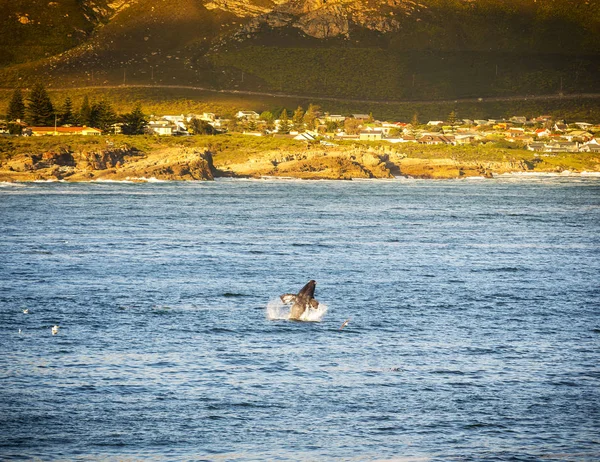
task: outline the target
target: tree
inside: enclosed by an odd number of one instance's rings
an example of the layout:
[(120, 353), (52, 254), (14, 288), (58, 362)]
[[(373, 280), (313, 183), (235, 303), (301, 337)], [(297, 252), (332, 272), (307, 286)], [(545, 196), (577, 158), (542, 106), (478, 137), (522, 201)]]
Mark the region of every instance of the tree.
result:
[(88, 96), (86, 95), (83, 100), (79, 113), (79, 115), (80, 123), (86, 126), (91, 126), (91, 106), (89, 102)]
[(10, 122), (19, 120), (23, 120), (25, 117), (25, 105), (22, 93), (20, 89), (15, 89), (9, 104), (7, 115), (7, 121)]
[(66, 97), (59, 119), (59, 125), (72, 125), (76, 123), (76, 117), (73, 111), (72, 102), (70, 97)]
[(457, 119), (457, 115), (455, 110), (452, 110), (448, 116), (448, 121), (447, 119), (448, 124), (453, 125), (456, 123)]
[(317, 118), (317, 113), (319, 112), (320, 108), (319, 106), (311, 104), (309, 104), (309, 106), (305, 114), (303, 119), (305, 124), (308, 129), (314, 129), (315, 127), (315, 122)]
[(145, 116), (143, 112), (140, 104), (137, 104), (133, 110), (129, 113), (122, 115), (121, 119), (123, 123), (121, 129), (123, 134), (128, 135), (139, 135), (144, 134), (146, 128), (148, 124), (148, 121)]
[(294, 112), (292, 117), (292, 121), (294, 130), (299, 131), (303, 130), (304, 126), (304, 112), (302, 107), (298, 106), (296, 110)]
[(288, 117), (287, 110), (285, 109), (284, 108), (280, 116), (279, 121), (278, 133), (285, 134), (289, 133), (290, 129), (290, 125)]
[(107, 132), (111, 131), (112, 127), (117, 121), (117, 116), (109, 103), (103, 100), (98, 103), (94, 103), (91, 108), (90, 115), (90, 126), (102, 130), (103, 132)]
[(192, 118), (189, 123), (188, 127), (194, 135), (212, 135), (216, 134), (215, 128), (206, 121), (195, 118)]
[(344, 130), (346, 134), (351, 134), (355, 135), (360, 133), (360, 128), (361, 130), (362, 125), (360, 120), (353, 118), (347, 118), (344, 123)]
[(414, 113), (412, 118), (411, 121), (411, 125), (416, 128), (419, 124), (418, 114), (416, 113)]
[(332, 133), (336, 131), (337, 131), (340, 126), (338, 122), (329, 120), (331, 121), (329, 121), (326, 122), (326, 132), (328, 133)]
[(265, 111), (261, 113), (260, 118), (262, 120), (266, 122), (266, 127), (264, 127), (268, 130), (272, 130), (274, 125), (274, 122), (275, 118), (272, 112), (269, 111)]
[(372, 112), (370, 112), (367, 120), (366, 123), (370, 124), (374, 123), (375, 120)]
[(34, 126), (53, 126), (55, 123), (55, 111), (49, 96), (46, 90), (42, 84), (38, 83), (31, 90), (28, 100), (29, 102), (26, 113), (26, 119), (28, 124)]

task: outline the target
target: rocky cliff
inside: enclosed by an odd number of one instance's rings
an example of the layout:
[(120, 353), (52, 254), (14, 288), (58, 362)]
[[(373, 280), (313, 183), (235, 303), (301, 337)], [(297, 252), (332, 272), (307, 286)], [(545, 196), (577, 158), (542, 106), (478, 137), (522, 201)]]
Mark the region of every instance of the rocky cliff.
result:
[(24, 154), (10, 157), (0, 165), (0, 181), (66, 180), (71, 181), (111, 180), (122, 180), (141, 181), (153, 178), (167, 180), (212, 180), (214, 169), (211, 151), (182, 147), (171, 147), (155, 150), (147, 155), (133, 148), (123, 147), (119, 148), (72, 150), (60, 148), (42, 153)]

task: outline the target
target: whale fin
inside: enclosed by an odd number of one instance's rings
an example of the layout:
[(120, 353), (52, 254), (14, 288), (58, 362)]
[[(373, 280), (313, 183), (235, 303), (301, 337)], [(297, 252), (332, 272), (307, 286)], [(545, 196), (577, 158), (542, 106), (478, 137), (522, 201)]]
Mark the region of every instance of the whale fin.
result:
[(310, 303), (310, 305), (313, 309), (317, 309), (319, 305), (319, 303), (316, 299), (312, 298), (309, 303)]
[(284, 294), (280, 296), (281, 299), (284, 304), (291, 304), (295, 302), (296, 300), (296, 296), (295, 294), (291, 294), (287, 293), (289, 294)]

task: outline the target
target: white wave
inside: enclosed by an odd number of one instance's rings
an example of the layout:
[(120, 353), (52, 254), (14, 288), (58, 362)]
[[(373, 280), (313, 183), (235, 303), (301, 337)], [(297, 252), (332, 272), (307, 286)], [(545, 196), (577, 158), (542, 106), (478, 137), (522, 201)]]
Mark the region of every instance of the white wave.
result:
[(65, 183), (66, 181), (67, 180), (51, 179), (46, 179), (44, 180), (34, 180), (33, 183), (57, 183), (55, 182)]
[[(269, 301), (266, 308), (266, 317), (270, 320), (288, 320), (290, 316), (291, 308), (290, 306), (283, 303), (279, 297)], [(318, 309), (312, 309), (306, 310), (300, 318), (300, 321), (311, 322), (320, 322), (328, 310), (328, 306), (323, 303), (319, 303)]]
[(21, 183), (12, 182), (8, 182), (0, 181), (0, 187), (25, 187), (25, 184)]
[(593, 172), (583, 171), (582, 173), (581, 171), (581, 176), (592, 177), (600, 177), (600, 172)]
[(127, 180), (121, 180), (103, 179), (99, 179), (95, 180), (92, 180), (89, 182), (94, 183), (118, 183), (116, 184), (123, 183), (133, 183), (133, 181)]

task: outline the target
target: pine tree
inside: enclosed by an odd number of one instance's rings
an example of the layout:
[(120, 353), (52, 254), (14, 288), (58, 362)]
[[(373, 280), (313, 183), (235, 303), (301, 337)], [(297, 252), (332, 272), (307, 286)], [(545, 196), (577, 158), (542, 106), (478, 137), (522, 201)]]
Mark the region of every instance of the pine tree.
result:
[(288, 117), (287, 110), (285, 109), (284, 108), (280, 116), (279, 121), (278, 133), (285, 134), (289, 133), (290, 129), (290, 125)]
[(44, 87), (40, 82), (32, 88), (28, 98), (29, 104), (26, 113), (26, 119), (28, 124), (32, 126), (53, 126), (55, 123), (55, 114), (53, 106), (48, 94)]
[(125, 114), (122, 117), (123, 124), (121, 129), (123, 134), (130, 135), (139, 135), (144, 134), (146, 128), (148, 124), (148, 122), (143, 112), (140, 104), (138, 104), (131, 113)]
[(7, 121), (10, 122), (19, 120), (23, 120), (25, 117), (25, 105), (22, 93), (20, 89), (15, 89), (12, 96), (11, 100), (9, 104), (7, 115)]
[(448, 119), (447, 121), (449, 125), (453, 125), (456, 123), (457, 119), (457, 115), (455, 111), (454, 110), (448, 115)]
[(317, 113), (318, 113), (320, 109), (318, 105), (309, 104), (309, 106), (304, 116), (303, 120), (305, 124), (307, 129), (311, 129), (311, 130), (315, 128), (315, 122), (317, 117)]
[(71, 125), (75, 124), (76, 120), (75, 115), (73, 112), (72, 102), (70, 97), (66, 97), (60, 116), (59, 120), (60, 125)]
[(304, 128), (304, 112), (302, 107), (298, 106), (296, 110), (294, 112), (292, 117), (292, 121), (294, 130), (298, 131), (302, 131)]
[(83, 100), (79, 113), (79, 121), (82, 125), (87, 126), (91, 126), (91, 106), (89, 102), (88, 96), (86, 95)]
[(109, 103), (103, 100), (98, 103), (94, 103), (91, 108), (90, 115), (90, 126), (101, 130), (104, 132), (110, 132), (113, 124), (117, 123), (117, 117), (114, 111)]
[(417, 127), (419, 124), (418, 114), (416, 113), (414, 113), (411, 121), (411, 125), (414, 127)]

